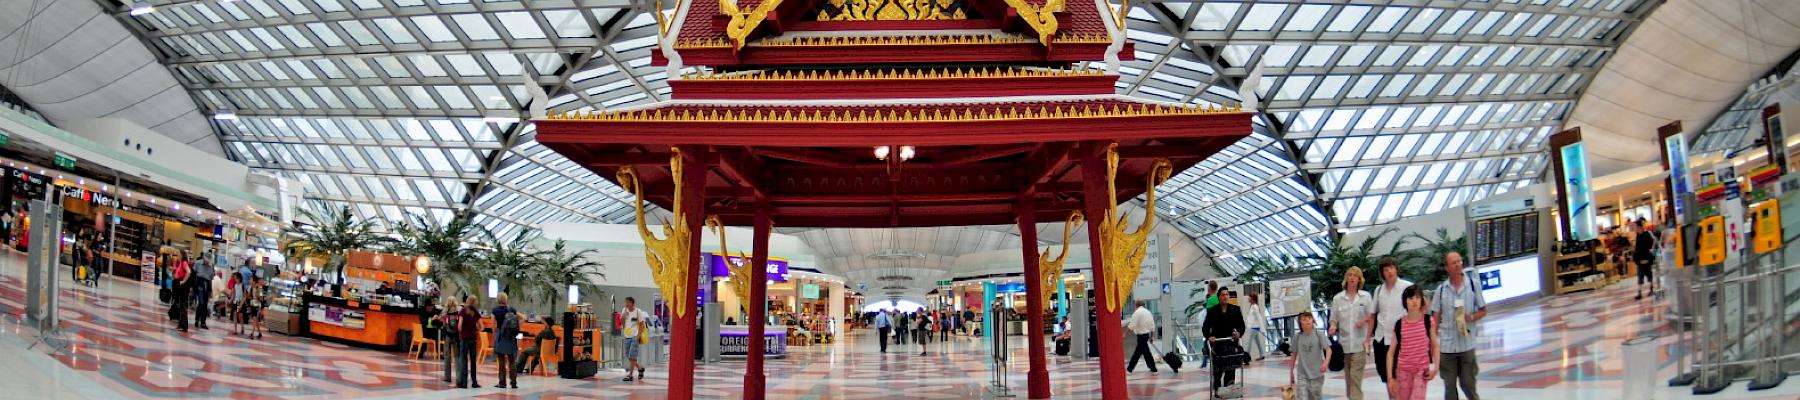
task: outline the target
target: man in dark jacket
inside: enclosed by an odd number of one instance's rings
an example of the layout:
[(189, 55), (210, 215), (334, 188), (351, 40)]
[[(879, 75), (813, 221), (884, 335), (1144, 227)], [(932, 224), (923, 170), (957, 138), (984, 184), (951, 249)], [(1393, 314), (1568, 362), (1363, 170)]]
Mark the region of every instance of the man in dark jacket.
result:
[[(1235, 344), (1245, 330), (1244, 318), (1240, 309), (1237, 305), (1231, 303), (1232, 293), (1228, 290), (1220, 290), (1218, 293), (1220, 302), (1208, 310), (1202, 327), (1203, 333), (1210, 341), (1214, 339), (1231, 339), (1234, 345), (1214, 349), (1219, 352), (1214, 357), (1236, 354), (1241, 352)], [(1235, 380), (1235, 370), (1231, 368), (1220, 368), (1224, 371), (1219, 374), (1214, 374), (1212, 379), (1215, 387), (1223, 387), (1231, 385)]]

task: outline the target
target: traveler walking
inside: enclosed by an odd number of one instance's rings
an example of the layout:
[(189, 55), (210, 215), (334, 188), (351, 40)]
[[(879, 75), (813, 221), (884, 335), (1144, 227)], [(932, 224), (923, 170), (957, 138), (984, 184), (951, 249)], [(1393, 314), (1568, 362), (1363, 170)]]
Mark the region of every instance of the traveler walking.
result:
[(911, 313), (900, 313), (898, 317), (898, 322), (895, 327), (895, 334), (896, 344), (903, 345), (907, 342), (907, 339), (910, 334), (911, 325), (909, 323), (911, 320)]
[[(1244, 324), (1244, 318), (1240, 309), (1237, 305), (1231, 304), (1231, 291), (1221, 289), (1218, 293), (1219, 303), (1207, 311), (1207, 316), (1202, 328), (1203, 334), (1208, 338), (1209, 342), (1216, 339), (1230, 339), (1233, 343), (1240, 340), (1245, 329)], [(1212, 375), (1213, 387), (1220, 388), (1231, 386), (1235, 381), (1235, 370), (1230, 368), (1219, 368), (1225, 371)], [(1215, 354), (1214, 357), (1236, 354), (1242, 350), (1236, 349), (1223, 349), (1222, 354)]]
[(465, 297), (463, 306), (457, 316), (459, 345), (457, 388), (480, 388), (476, 371), (476, 358), (479, 354), (480, 345), (479, 338), (481, 327), (481, 316), (478, 310), (479, 300), (474, 294)]
[(1374, 326), (1375, 304), (1369, 292), (1361, 290), (1363, 275), (1360, 267), (1350, 266), (1343, 277), (1343, 291), (1336, 295), (1331, 302), (1331, 322), (1328, 334), (1337, 337), (1343, 351), (1344, 363), (1344, 377), (1347, 389), (1347, 397), (1351, 400), (1362, 400), (1362, 383), (1367, 357), (1366, 351), (1370, 337), (1370, 332)]
[(1152, 374), (1158, 373), (1156, 365), (1156, 356), (1150, 349), (1149, 343), (1153, 338), (1156, 328), (1153, 315), (1146, 307), (1144, 301), (1136, 301), (1136, 308), (1127, 321), (1126, 326), (1136, 337), (1136, 344), (1127, 367), (1127, 373), (1133, 372), (1141, 356)]
[(626, 375), (623, 381), (629, 382), (634, 380), (630, 374), (634, 369), (638, 374), (635, 380), (643, 380), (645, 370), (640, 363), (640, 346), (648, 343), (650, 315), (642, 310), (636, 307), (634, 298), (628, 296), (625, 301), (625, 308), (622, 313), (621, 317), (624, 323), (622, 334), (626, 338), (625, 345), (623, 349), (628, 358), (629, 362)]
[(1264, 333), (1269, 318), (1267, 312), (1259, 302), (1259, 297), (1257, 293), (1247, 293), (1248, 306), (1244, 308), (1247, 332), (1243, 346), (1249, 354), (1252, 360), (1261, 360), (1265, 357), (1266, 340)]
[(1385, 363), (1391, 370), (1386, 373), (1393, 378), (1387, 383), (1391, 399), (1401, 400), (1425, 400), (1427, 383), (1433, 378), (1437, 371), (1433, 366), (1439, 363), (1439, 343), (1432, 318), (1425, 314), (1427, 306), (1422, 292), (1415, 286), (1410, 286), (1405, 289), (1402, 297), (1407, 313), (1395, 326), (1391, 333), (1395, 347), (1388, 356), (1389, 360)]
[(1446, 281), (1440, 284), (1434, 295), (1431, 312), (1439, 323), (1438, 336), (1440, 355), (1439, 371), (1444, 383), (1446, 400), (1456, 400), (1458, 396), (1458, 385), (1469, 400), (1480, 400), (1476, 390), (1478, 363), (1475, 351), (1474, 324), (1486, 316), (1486, 303), (1479, 290), (1470, 283), (1462, 264), (1462, 256), (1456, 252), (1450, 252), (1445, 256)]
[(944, 342), (948, 342), (950, 338), (950, 332), (952, 329), (953, 312), (940, 312), (938, 318), (938, 322), (935, 326), (939, 334), (940, 340)]
[(1636, 264), (1638, 278), (1637, 282), (1638, 290), (1637, 299), (1643, 299), (1643, 286), (1648, 283), (1650, 293), (1654, 296), (1656, 292), (1655, 278), (1656, 258), (1655, 246), (1659, 241), (1652, 232), (1654, 228), (1646, 222), (1640, 220), (1635, 226), (1638, 231), (1634, 240), (1633, 251), (1633, 259)]
[(440, 345), (441, 361), (444, 376), (442, 380), (447, 383), (454, 381), (458, 364), (457, 360), (460, 355), (459, 317), (461, 309), (460, 302), (454, 298), (448, 298), (443, 303), (442, 310), (435, 317)]
[(1383, 383), (1389, 383), (1389, 354), (1393, 340), (1394, 324), (1406, 314), (1403, 294), (1405, 289), (1413, 286), (1411, 282), (1401, 279), (1398, 275), (1397, 260), (1392, 257), (1382, 257), (1378, 263), (1383, 282), (1373, 293), (1376, 301), (1375, 326), (1373, 337), (1373, 354), (1378, 375)]
[(893, 310), (889, 309), (878, 313), (875, 318), (874, 324), (878, 332), (881, 353), (886, 353), (889, 339), (893, 325), (892, 316)]
[(927, 350), (929, 335), (928, 329), (932, 322), (928, 314), (921, 312), (916, 319), (914, 328), (915, 340), (922, 350), (919, 355), (923, 356), (927, 355)]
[(191, 302), (192, 274), (192, 267), (183, 251), (175, 261), (172, 273), (174, 282), (172, 286), (170, 315), (174, 318), (178, 331), (185, 332), (189, 331), (188, 314), (188, 308)]
[(1294, 385), (1295, 400), (1323, 400), (1322, 391), (1326, 369), (1325, 360), (1331, 359), (1331, 347), (1328, 339), (1317, 330), (1316, 316), (1310, 311), (1304, 311), (1297, 316), (1301, 332), (1290, 341), (1295, 354), (1294, 361), (1290, 370), (1290, 383)]
[(518, 354), (518, 345), (517, 340), (520, 333), (521, 319), (517, 312), (509, 306), (509, 296), (505, 293), (499, 293), (496, 299), (497, 304), (490, 312), (495, 322), (492, 342), (497, 366), (499, 383), (494, 387), (503, 388), (511, 387), (517, 389), (517, 374), (513, 366)]
[(192, 294), (195, 314), (195, 325), (201, 330), (209, 330), (208, 322), (211, 312), (210, 303), (212, 291), (212, 279), (215, 275), (211, 260), (212, 256), (208, 255), (199, 259), (192, 263), (192, 270), (194, 289)]

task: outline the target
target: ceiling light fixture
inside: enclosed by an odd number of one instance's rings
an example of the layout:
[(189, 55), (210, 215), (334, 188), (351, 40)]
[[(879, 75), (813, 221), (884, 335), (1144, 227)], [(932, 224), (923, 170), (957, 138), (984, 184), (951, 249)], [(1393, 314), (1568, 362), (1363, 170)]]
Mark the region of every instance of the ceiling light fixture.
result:
[(238, 115), (233, 112), (229, 111), (222, 111), (214, 114), (212, 118), (215, 120), (226, 121), (238, 120), (239, 119)]
[(134, 16), (140, 16), (154, 12), (156, 10), (154, 6), (147, 4), (137, 4), (130, 7), (129, 15)]

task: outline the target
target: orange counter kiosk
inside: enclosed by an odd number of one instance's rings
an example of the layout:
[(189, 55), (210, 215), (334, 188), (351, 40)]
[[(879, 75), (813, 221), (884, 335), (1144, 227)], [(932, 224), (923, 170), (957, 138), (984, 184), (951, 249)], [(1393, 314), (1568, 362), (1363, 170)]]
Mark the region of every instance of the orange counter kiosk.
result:
[[(355, 293), (373, 293), (377, 287), (385, 283), (403, 284), (402, 288), (410, 287), (415, 279), (412, 257), (353, 250), (346, 255), (345, 276), (349, 283), (344, 291), (351, 294), (349, 299), (323, 296), (308, 292), (304, 297), (306, 313), (302, 324), (305, 336), (359, 346), (404, 352), (404, 344), (412, 335), (400, 331), (413, 329), (414, 324), (423, 325), (420, 316), (421, 310), (412, 304), (406, 304), (402, 307), (383, 304), (389, 296), (360, 296)], [(402, 302), (414, 299), (407, 297)]]
[(411, 330), (413, 325), (421, 324), (420, 309), (415, 307), (394, 307), (309, 294), (305, 298), (307, 309), (304, 334), (309, 337), (365, 347), (403, 351), (401, 338), (410, 338), (410, 334), (402, 334), (400, 330)]

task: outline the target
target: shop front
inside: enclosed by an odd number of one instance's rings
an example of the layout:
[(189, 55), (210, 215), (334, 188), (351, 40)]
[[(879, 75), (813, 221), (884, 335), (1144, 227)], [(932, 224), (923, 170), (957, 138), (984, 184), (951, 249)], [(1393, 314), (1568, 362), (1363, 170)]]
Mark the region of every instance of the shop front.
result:
[(380, 253), (353, 251), (346, 256), (343, 297), (333, 297), (328, 289), (322, 288), (304, 295), (305, 327), (304, 335), (318, 339), (387, 350), (403, 350), (404, 340), (410, 338), (411, 331), (423, 325), (421, 316), (424, 311), (418, 305), (419, 295), (413, 291), (417, 282), (414, 257)]

